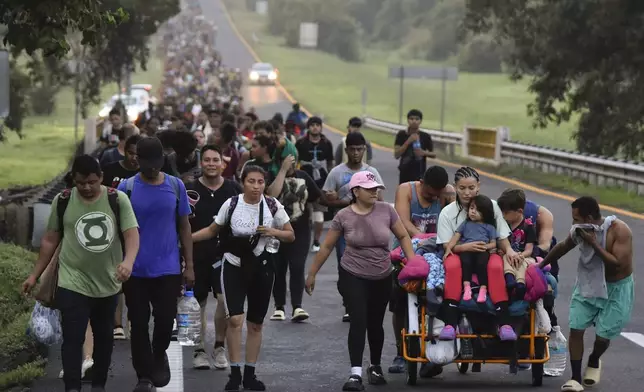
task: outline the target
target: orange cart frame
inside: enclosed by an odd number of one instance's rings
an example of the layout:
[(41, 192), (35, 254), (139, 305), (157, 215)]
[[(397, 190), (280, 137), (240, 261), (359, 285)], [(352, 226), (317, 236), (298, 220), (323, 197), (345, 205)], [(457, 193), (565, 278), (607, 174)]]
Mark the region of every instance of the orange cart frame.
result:
[[(430, 362), (427, 358), (425, 350), (425, 339), (427, 338), (426, 311), (425, 306), (418, 304), (419, 311), (419, 327), (420, 333), (407, 333), (406, 327), (402, 329), (402, 351), (404, 359), (408, 362), (408, 370), (409, 364), (413, 364), (412, 369), (416, 369), (418, 363), (426, 363)], [(550, 357), (548, 345), (549, 336), (546, 334), (537, 334), (535, 328), (535, 313), (534, 304), (531, 304), (529, 310), (529, 317), (530, 329), (529, 334), (520, 335), (518, 339), (525, 339), (529, 340), (529, 357), (526, 359), (518, 359), (516, 363), (523, 364), (542, 365), (549, 361)], [(457, 357), (453, 362), (457, 364), (460, 373), (466, 373), (469, 364), (482, 364), (486, 363), (495, 364), (510, 364), (510, 359), (460, 359)], [(407, 338), (416, 338), (420, 344), (419, 356), (410, 356)], [(492, 339), (497, 336), (484, 334), (479, 335), (475, 334), (456, 334), (457, 339)], [(533, 367), (532, 386), (541, 386), (542, 382), (542, 366), (539, 366), (536, 373)], [(537, 358), (535, 343), (539, 339), (543, 339), (544, 348), (543, 353), (543, 358)], [(407, 385), (416, 385), (417, 370), (413, 370), (413, 374), (408, 371), (407, 378)]]

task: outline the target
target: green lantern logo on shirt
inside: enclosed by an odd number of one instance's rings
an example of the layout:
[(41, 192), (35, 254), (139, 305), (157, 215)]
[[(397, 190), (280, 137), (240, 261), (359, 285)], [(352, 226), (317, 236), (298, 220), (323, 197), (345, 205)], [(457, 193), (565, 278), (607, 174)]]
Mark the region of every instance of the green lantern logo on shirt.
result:
[(75, 228), (76, 236), (80, 245), (87, 250), (94, 253), (99, 253), (104, 251), (112, 244), (114, 237), (114, 226), (112, 217), (102, 212), (93, 212), (83, 215), (76, 223)]

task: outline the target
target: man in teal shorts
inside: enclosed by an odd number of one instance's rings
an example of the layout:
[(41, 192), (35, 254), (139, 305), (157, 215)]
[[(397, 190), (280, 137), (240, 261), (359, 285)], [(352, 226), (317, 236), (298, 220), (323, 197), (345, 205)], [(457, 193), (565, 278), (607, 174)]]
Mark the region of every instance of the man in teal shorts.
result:
[[(561, 387), (562, 391), (583, 391), (585, 386), (590, 387), (599, 383), (601, 374), (601, 356), (608, 348), (611, 340), (620, 335), (621, 331), (630, 320), (633, 307), (634, 293), (632, 232), (626, 224), (614, 216), (602, 217), (598, 203), (594, 198), (585, 196), (575, 200), (572, 204), (573, 226), (566, 240), (556, 245), (540, 264), (542, 268), (563, 256), (579, 245), (580, 253), (577, 272), (577, 279), (570, 303), (569, 321), (570, 327), (569, 345), (572, 373), (572, 378)], [(596, 337), (592, 353), (588, 359), (587, 367), (582, 379), (581, 371), (583, 355), (583, 341), (585, 329), (595, 325)]]

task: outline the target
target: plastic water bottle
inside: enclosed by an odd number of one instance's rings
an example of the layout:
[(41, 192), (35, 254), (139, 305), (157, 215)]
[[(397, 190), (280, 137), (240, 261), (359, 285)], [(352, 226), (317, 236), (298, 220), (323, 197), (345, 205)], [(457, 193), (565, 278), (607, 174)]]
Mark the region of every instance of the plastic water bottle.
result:
[(278, 252), (280, 245), (280, 240), (275, 237), (268, 237), (267, 240), (265, 248), (266, 251), (273, 254)]
[(560, 377), (565, 371), (567, 363), (567, 341), (559, 326), (554, 326), (550, 334), (550, 338), (548, 342), (550, 356), (550, 360), (544, 364), (544, 375), (552, 377)]
[(200, 312), (200, 306), (194, 295), (194, 291), (186, 291), (184, 297), (179, 301), (177, 314), (178, 334), (177, 339), (182, 346), (195, 346), (199, 344), (201, 340), (200, 331), (201, 327)]
[[(460, 359), (472, 359), (474, 356), (474, 350), (473, 348), (472, 339), (466, 338), (460, 339)], [(466, 335), (474, 334), (469, 321), (464, 313), (460, 322), (458, 328), (459, 334)]]

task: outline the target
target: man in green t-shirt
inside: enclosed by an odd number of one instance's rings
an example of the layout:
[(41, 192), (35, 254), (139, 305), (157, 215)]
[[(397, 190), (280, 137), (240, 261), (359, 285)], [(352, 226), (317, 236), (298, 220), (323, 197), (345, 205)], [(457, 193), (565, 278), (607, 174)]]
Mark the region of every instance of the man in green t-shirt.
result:
[[(28, 293), (35, 286), (60, 244), (58, 279), (55, 301), (56, 306), (61, 312), (61, 323), (63, 335), (62, 356), (65, 391), (81, 391), (81, 379), (82, 353), (86, 327), (90, 322), (94, 337), (94, 361), (92, 383), (93, 391), (104, 391), (112, 355), (114, 315), (121, 283), (129, 278), (139, 246), (138, 224), (128, 197), (123, 193), (102, 186), (102, 174), (98, 160), (88, 155), (83, 155), (75, 158), (72, 167), (72, 175), (75, 187), (56, 196), (53, 202), (47, 230), (42, 240), (39, 257), (32, 273), (23, 284), (23, 290)], [(59, 223), (58, 204), (67, 202), (62, 221), (62, 228)], [(116, 197), (118, 208), (110, 207), (110, 198)], [(117, 224), (115, 211), (118, 211), (119, 219)], [(118, 229), (122, 232), (123, 244)]]

